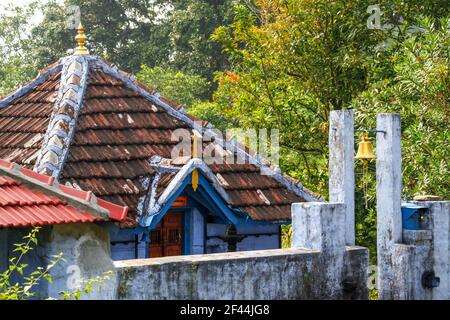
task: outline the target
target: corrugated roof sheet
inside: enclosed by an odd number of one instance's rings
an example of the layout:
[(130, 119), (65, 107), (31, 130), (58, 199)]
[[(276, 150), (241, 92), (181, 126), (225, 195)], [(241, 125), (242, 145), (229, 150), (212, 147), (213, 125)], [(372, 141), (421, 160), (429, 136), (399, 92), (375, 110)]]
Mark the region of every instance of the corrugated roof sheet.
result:
[[(36, 226), (54, 224), (77, 223), (104, 221), (105, 219), (99, 215), (99, 209), (106, 213), (109, 219), (119, 221), (123, 220), (127, 213), (127, 208), (93, 198), (92, 193), (64, 186), (54, 183), (54, 178), (38, 174), (29, 170), (15, 166), (14, 164), (0, 159), (0, 227), (13, 227)], [(78, 209), (76, 208), (85, 208), (86, 210)]]

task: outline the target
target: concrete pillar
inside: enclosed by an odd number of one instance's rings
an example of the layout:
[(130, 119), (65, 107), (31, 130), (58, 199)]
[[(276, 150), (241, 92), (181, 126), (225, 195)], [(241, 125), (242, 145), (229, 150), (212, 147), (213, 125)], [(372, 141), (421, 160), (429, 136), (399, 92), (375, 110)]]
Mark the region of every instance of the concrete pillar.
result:
[(297, 247), (311, 249), (320, 251), (320, 263), (324, 275), (323, 296), (332, 299), (337, 299), (342, 297), (342, 276), (344, 263), (345, 247), (345, 215), (346, 209), (345, 204), (339, 203), (327, 203), (310, 202), (306, 203), (294, 203), (292, 206), (292, 243), (293, 247)]
[(431, 295), (431, 299), (436, 300), (446, 300), (450, 299), (450, 201), (438, 201), (436, 202), (421, 202), (416, 204), (424, 205), (428, 207), (432, 222), (432, 230), (433, 236), (432, 245), (433, 251), (432, 255), (433, 261), (433, 271), (435, 272), (436, 276), (440, 278), (440, 284), (437, 288), (433, 288)]
[(346, 203), (346, 232), (345, 237), (347, 245), (351, 246), (355, 245), (355, 221), (354, 198), (354, 187), (355, 183), (354, 170), (354, 112), (351, 110), (330, 111), (329, 148), (329, 202), (336, 203)]
[(401, 198), (402, 193), (401, 154), (401, 128), (400, 115), (396, 114), (377, 114), (377, 130), (382, 131), (377, 133), (376, 148), (377, 159), (376, 162), (376, 177), (377, 185), (376, 189), (377, 201), (377, 250), (379, 278), (379, 299), (393, 299), (391, 288), (394, 286), (393, 253), (393, 247), (395, 243), (401, 243), (402, 239)]

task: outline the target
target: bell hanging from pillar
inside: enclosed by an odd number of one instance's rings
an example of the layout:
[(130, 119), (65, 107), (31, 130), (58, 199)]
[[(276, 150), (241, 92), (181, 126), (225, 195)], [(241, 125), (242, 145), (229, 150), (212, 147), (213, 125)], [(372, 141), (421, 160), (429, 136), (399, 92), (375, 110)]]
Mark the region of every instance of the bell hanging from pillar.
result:
[(363, 189), (365, 201), (365, 208), (368, 209), (368, 185), (369, 173), (368, 169), (369, 165), (369, 161), (375, 159), (376, 157), (373, 151), (373, 148), (368, 136), (368, 132), (366, 131), (361, 134), (361, 139), (355, 159), (359, 160), (363, 160)]
[(367, 132), (363, 132), (361, 139), (355, 159), (360, 160), (368, 161), (371, 160), (376, 159), (371, 142), (369, 140), (368, 134)]

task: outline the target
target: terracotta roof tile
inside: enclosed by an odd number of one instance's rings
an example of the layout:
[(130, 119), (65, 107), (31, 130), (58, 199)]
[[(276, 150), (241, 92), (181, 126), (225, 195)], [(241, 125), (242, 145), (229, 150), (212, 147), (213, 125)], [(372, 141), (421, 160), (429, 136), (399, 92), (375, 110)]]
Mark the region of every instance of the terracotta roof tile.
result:
[[(62, 173), (61, 180), (91, 191), (108, 201), (129, 207), (129, 216), (121, 225), (125, 227), (135, 226), (137, 222), (135, 212), (139, 198), (145, 191), (141, 183), (141, 177), (154, 175), (155, 171), (149, 164), (149, 159), (156, 154), (164, 158), (171, 158), (171, 151), (178, 142), (172, 140), (172, 133), (179, 128), (188, 128), (187, 124), (171, 115), (160, 105), (151, 102), (137, 91), (132, 90), (120, 80), (102, 71), (93, 66), (89, 73), (88, 85), (85, 91), (82, 110), (77, 121), (76, 129)], [(0, 156), (15, 161), (32, 168), (44, 134), (48, 125), (59, 85), (61, 74), (57, 72), (41, 85), (4, 108), (0, 110)], [(209, 166), (231, 198), (234, 206), (248, 213), (255, 220), (282, 220), (290, 219), (290, 203), (304, 201), (304, 199), (288, 189), (272, 177), (261, 175), (260, 169), (252, 164), (231, 164), (223, 163)], [(163, 174), (156, 193), (161, 194), (175, 174)], [(182, 106), (160, 97), (162, 102), (170, 106), (175, 110), (180, 110)], [(152, 90), (139, 83), (135, 83), (152, 95)]]
[(5, 107), (0, 109), (0, 157), (30, 167), (34, 164), (35, 156), (42, 144), (42, 140), (47, 128), (53, 108), (53, 103), (57, 95), (61, 73), (60, 71), (52, 75), (43, 83), (34, 88), (31, 93), (25, 95), (13, 101)]

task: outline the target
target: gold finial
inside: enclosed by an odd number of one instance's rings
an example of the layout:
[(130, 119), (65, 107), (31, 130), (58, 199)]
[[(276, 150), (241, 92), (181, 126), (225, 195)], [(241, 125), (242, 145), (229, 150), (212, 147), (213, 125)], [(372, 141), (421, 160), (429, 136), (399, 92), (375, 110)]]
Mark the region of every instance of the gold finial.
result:
[(86, 37), (84, 32), (84, 28), (80, 21), (80, 23), (77, 29), (77, 34), (75, 38), (75, 40), (78, 44), (78, 47), (75, 48), (74, 54), (77, 55), (88, 55), (89, 53), (86, 47), (85, 48)]
[[(199, 137), (195, 132), (192, 136), (192, 158), (198, 158), (199, 156), (198, 151), (201, 151), (201, 137)], [(191, 181), (192, 187), (195, 193), (197, 191), (199, 183), (199, 175), (198, 170), (199, 169), (195, 168), (192, 173), (192, 177)], [(197, 149), (200, 148), (200, 150)]]

